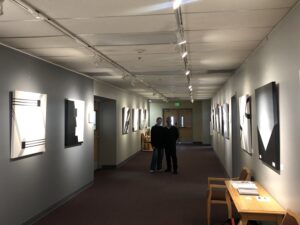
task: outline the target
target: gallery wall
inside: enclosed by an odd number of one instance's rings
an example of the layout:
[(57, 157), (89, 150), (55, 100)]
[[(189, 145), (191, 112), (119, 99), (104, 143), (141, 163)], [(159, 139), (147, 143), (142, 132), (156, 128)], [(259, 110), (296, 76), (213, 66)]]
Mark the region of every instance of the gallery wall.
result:
[(149, 103), (150, 115), (150, 127), (152, 127), (156, 122), (156, 118), (158, 117), (162, 117), (163, 115), (163, 109), (192, 109), (193, 115), (193, 142), (201, 142), (204, 144), (209, 144), (211, 143), (209, 131), (210, 109), (210, 100), (205, 100), (201, 101), (194, 101), (196, 102), (192, 103), (189, 101), (180, 101), (180, 106), (175, 106), (175, 103), (173, 102), (166, 103), (162, 102), (153, 102)]
[(145, 132), (145, 129), (133, 132), (131, 124), (130, 125), (128, 134), (122, 134), (122, 108), (125, 107), (137, 109), (147, 109), (148, 112), (147, 100), (144, 98), (131, 92), (111, 86), (104, 82), (98, 81), (94, 81), (94, 95), (100, 97), (108, 98), (116, 101), (116, 124), (116, 152), (111, 152), (111, 156), (105, 156), (110, 159), (111, 166), (118, 165), (120, 164), (141, 150), (141, 133)]
[[(0, 177), (1, 181), (0, 194), (0, 224), (19, 225), (31, 219), (46, 210), (50, 207), (88, 185), (93, 181), (93, 127), (88, 123), (86, 115), (93, 109), (93, 81), (87, 78), (69, 71), (6, 47), (0, 45), (0, 128), (1, 132), (0, 139)], [(46, 152), (12, 160), (10, 158), (10, 140), (11, 136), (10, 131), (10, 92), (15, 90), (47, 94), (46, 139)], [(84, 141), (81, 145), (65, 149), (65, 98), (77, 99), (85, 102)]]
[[(239, 162), (240, 166), (247, 166), (252, 170), (254, 178), (262, 184), (281, 204), (285, 208), (289, 208), (300, 213), (300, 198), (299, 194), (300, 178), (300, 152), (299, 148), (300, 144), (300, 124), (299, 120), (300, 110), (300, 47), (299, 43), (300, 37), (300, 5), (299, 2), (289, 14), (260, 45), (250, 56), (236, 73), (224, 86), (213, 99), (212, 103), (213, 107), (217, 104), (231, 103), (231, 97), (235, 95), (238, 98), (248, 93), (251, 97), (251, 101), (252, 125), (251, 129), (253, 154), (248, 154), (245, 150), (240, 150)], [(258, 142), (257, 123), (255, 91), (258, 88), (273, 81), (275, 81), (279, 89), (279, 105), (280, 161), (281, 159), (280, 171), (277, 171), (259, 159), (258, 150)], [(231, 136), (232, 132), (230, 129), (230, 140), (225, 139), (217, 132), (213, 131), (213, 146), (215, 151), (229, 174), (233, 173), (231, 168), (232, 164), (232, 147)]]

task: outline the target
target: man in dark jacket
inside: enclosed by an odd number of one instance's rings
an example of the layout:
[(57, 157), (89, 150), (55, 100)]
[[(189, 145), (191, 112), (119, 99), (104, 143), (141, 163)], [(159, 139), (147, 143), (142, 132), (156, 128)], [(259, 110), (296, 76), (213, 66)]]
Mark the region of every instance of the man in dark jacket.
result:
[[(178, 130), (175, 126), (171, 125), (171, 119), (172, 118), (168, 117), (166, 119), (167, 126), (165, 129), (165, 150), (166, 154), (167, 170), (166, 168), (165, 172), (171, 172), (171, 167), (173, 166), (173, 173), (176, 174), (177, 174), (177, 170), (178, 166), (177, 163), (176, 146), (176, 142), (179, 136), (179, 134)], [(172, 159), (172, 163), (171, 162)]]
[(162, 119), (163, 118), (159, 117), (156, 119), (156, 123), (151, 129), (151, 143), (153, 148), (153, 152), (152, 157), (150, 168), (150, 173), (154, 173), (156, 171), (160, 171), (162, 168), (163, 151), (164, 145), (164, 129), (162, 126)]

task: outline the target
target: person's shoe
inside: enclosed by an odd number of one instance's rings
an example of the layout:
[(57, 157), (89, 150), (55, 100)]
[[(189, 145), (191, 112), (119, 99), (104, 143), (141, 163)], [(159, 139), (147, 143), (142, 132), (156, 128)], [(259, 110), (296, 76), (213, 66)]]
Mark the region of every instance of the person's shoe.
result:
[(156, 172), (153, 170), (148, 171), (151, 173), (152, 173)]
[(177, 175), (178, 173), (179, 172), (175, 171), (172, 173)]
[(171, 172), (171, 170), (169, 169), (167, 169), (163, 172)]

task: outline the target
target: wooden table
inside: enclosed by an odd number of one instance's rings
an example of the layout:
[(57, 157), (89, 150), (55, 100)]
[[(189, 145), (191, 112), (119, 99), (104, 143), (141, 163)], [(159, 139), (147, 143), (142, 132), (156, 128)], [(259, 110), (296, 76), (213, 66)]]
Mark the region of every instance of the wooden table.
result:
[(229, 195), (233, 202), (240, 216), (240, 220), (239, 225), (247, 225), (248, 220), (269, 221), (275, 221), (279, 225), (281, 224), (285, 211), (276, 201), (261, 185), (256, 182), (255, 183), (258, 189), (259, 196), (244, 195), (240, 195), (236, 189), (232, 185), (230, 180), (225, 182), (227, 189), (227, 195)]

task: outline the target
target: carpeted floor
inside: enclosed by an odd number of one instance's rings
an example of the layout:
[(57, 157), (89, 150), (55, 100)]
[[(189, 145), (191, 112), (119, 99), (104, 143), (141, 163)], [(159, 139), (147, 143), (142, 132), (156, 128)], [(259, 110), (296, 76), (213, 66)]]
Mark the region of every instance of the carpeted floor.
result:
[[(81, 193), (69, 202), (55, 210), (34, 225), (206, 225), (206, 210), (207, 176), (216, 176), (225, 177), (226, 173), (211, 148), (192, 145), (180, 145), (177, 147), (179, 167), (179, 174), (175, 175), (168, 173), (161, 173), (149, 174), (149, 166), (152, 152), (140, 152), (132, 159), (120, 168), (113, 170), (103, 170), (95, 173), (95, 181), (94, 185)], [(221, 224), (226, 218), (226, 208), (223, 206), (213, 206), (212, 224)]]

